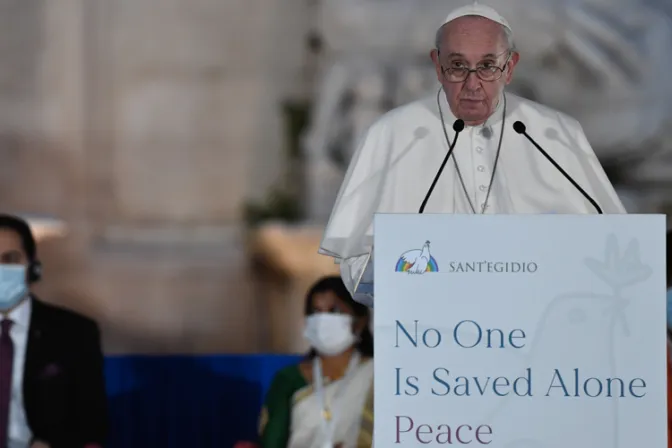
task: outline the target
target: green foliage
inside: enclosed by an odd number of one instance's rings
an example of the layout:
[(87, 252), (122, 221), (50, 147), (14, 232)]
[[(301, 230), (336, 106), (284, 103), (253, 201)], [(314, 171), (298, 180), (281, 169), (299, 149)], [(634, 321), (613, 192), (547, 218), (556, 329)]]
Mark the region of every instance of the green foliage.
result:
[(300, 221), (303, 215), (300, 205), (293, 195), (281, 189), (272, 188), (264, 202), (256, 203), (249, 203), (245, 204), (243, 213), (246, 224), (252, 228), (264, 222), (272, 220), (294, 223)]
[(303, 161), (304, 157), (300, 142), (301, 135), (309, 124), (310, 112), (310, 103), (286, 101), (282, 106), (282, 110), (285, 126), (285, 149), (284, 172), (280, 182), (273, 186), (264, 200), (257, 202), (249, 202), (243, 205), (243, 214), (246, 224), (252, 228), (264, 222), (273, 220), (294, 223), (301, 221), (304, 217), (303, 202), (303, 194), (305, 190), (303, 168)]
[(293, 102), (287, 101), (282, 106), (283, 114), (285, 123), (286, 139), (285, 145), (286, 149), (286, 155), (289, 161), (297, 161), (303, 159), (303, 154), (300, 142), (300, 137), (309, 124), (310, 114), (310, 104), (303, 102)]

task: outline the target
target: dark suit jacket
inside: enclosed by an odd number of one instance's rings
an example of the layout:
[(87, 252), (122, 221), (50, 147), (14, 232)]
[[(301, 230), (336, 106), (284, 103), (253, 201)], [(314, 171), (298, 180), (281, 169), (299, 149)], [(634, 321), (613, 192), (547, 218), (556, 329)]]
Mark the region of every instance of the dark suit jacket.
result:
[(23, 386), (25, 408), (27, 421), (35, 439), (48, 443), (53, 448), (81, 448), (88, 444), (104, 444), (107, 433), (107, 406), (99, 328), (95, 322), (74, 312), (50, 305), (33, 298), (31, 319), (27, 344)]

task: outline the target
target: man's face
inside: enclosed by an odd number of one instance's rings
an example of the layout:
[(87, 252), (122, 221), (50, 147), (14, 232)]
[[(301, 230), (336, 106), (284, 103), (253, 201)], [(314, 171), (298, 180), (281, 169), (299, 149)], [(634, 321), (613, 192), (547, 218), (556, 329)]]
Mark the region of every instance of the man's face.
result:
[[(507, 40), (501, 25), (481, 17), (461, 17), (444, 26), (440, 48), (440, 52), (433, 49), (431, 56), (434, 63), (439, 81), (443, 87), (452, 112), (457, 117), (463, 119), (467, 125), (483, 124), (494, 111), (501, 93), (506, 85), (511, 81), (514, 69), (519, 59), (519, 55), (509, 51)], [(471, 72), (464, 81), (456, 81), (449, 76), (448, 69), (475, 69), (480, 68), (490, 69), (498, 75), (496, 67), (504, 69), (499, 79), (488, 81), (481, 80), (477, 73)]]
[(0, 264), (19, 265), (28, 266), (28, 259), (26, 254), (25, 254), (20, 236), (15, 232), (9, 229), (0, 229)]

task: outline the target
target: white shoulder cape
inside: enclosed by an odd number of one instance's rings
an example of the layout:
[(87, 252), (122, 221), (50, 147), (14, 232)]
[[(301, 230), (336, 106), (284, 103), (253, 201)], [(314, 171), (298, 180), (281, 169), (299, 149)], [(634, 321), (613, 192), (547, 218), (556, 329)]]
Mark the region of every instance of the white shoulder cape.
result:
[[(348, 262), (341, 269), (346, 286), (353, 292), (370, 257), (373, 241), (373, 218), (375, 213), (417, 213), (419, 208), (448, 149), (440, 118), (436, 94), (387, 112), (371, 126), (361, 140), (348, 168), (322, 239), (319, 252), (335, 258), (338, 263)], [(526, 124), (527, 131), (600, 206), (604, 214), (626, 212), (587, 139), (580, 124), (573, 118), (534, 102), (506, 93), (506, 114), (500, 108), (486, 124), (499, 136), (504, 123), (501, 157), (492, 186), (492, 208), (485, 213), (513, 214), (540, 213), (578, 214), (596, 213), (595, 209), (527, 139), (513, 130), (513, 123), (519, 120)], [(448, 162), (426, 208), (424, 213), (472, 213), (452, 163)], [(469, 135), (478, 129), (467, 127), (460, 135), (453, 157), (467, 157), (472, 150)], [(442, 91), (439, 98), (450, 140), (455, 139), (451, 124), (455, 121)]]

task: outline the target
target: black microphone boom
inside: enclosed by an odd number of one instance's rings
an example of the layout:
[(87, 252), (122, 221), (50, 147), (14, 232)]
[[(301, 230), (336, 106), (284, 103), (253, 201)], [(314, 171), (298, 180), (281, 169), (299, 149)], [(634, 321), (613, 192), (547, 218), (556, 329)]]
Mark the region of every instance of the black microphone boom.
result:
[(419, 209), (419, 214), (422, 214), (435, 187), (440, 177), (445, 166), (453, 152), (459, 135), (463, 131), (465, 124), (462, 119), (457, 119), (453, 125), (453, 129), (455, 132), (455, 137), (434, 179)]
[(533, 145), (538, 151), (542, 153), (551, 164), (581, 193), (593, 206), (597, 210), (598, 214), (603, 214), (602, 210), (595, 200), (559, 165), (532, 137), (527, 134), (525, 124), (520, 121), (517, 121), (512, 125), (516, 133), (524, 135)]

